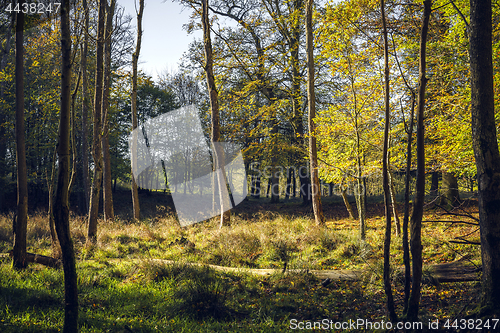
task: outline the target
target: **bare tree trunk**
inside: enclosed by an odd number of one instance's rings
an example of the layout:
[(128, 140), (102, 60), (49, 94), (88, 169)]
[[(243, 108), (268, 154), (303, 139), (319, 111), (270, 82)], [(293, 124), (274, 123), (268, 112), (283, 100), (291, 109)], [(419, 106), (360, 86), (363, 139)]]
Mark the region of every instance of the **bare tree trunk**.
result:
[(411, 289), (411, 275), (410, 252), (408, 238), (408, 229), (410, 210), (410, 180), (411, 176), (412, 144), (413, 132), (414, 118), (415, 96), (414, 92), (410, 91), (412, 95), (411, 100), (411, 104), (410, 121), (407, 136), (407, 154), (405, 180), (405, 201), (404, 206), (403, 229), (402, 248), (403, 246), (403, 258), (405, 269), (404, 299), (404, 316), (407, 313), (408, 305)]
[(441, 205), (446, 207), (449, 209), (453, 208), (456, 205), (460, 203), (460, 199), (457, 180), (455, 176), (452, 172), (448, 172), (444, 171), (442, 174), (442, 184), (441, 188), (442, 192), (441, 201)]
[(55, 227), (54, 214), (55, 185), (55, 179), (57, 156), (57, 146), (54, 150), (52, 161), (52, 167), (50, 179), (47, 179), (47, 183), (49, 199), (49, 208), (48, 212), (49, 218), (49, 228), (51, 236), (51, 240), (52, 254), (55, 258), (60, 258), (61, 252), (59, 241), (58, 241)]
[(63, 268), (64, 272), (65, 306), (65, 315), (63, 332), (68, 333), (78, 332), (78, 295), (76, 266), (73, 245), (70, 234), (69, 219), (69, 188), (70, 166), (70, 100), (71, 78), (71, 42), (69, 13), (70, 9), (69, 0), (63, 0), (61, 8), (61, 51), (62, 55), (61, 96), (61, 102), (58, 149), (58, 180), (54, 205), (54, 220), (57, 233), (62, 252)]
[(430, 195), (432, 199), (434, 199), (438, 196), (439, 188), (439, 174), (437, 171), (433, 171), (431, 174), (431, 182)]
[(482, 286), (481, 315), (486, 316), (500, 316), (500, 246), (500, 212), (499, 208), (500, 196), (500, 157), (497, 140), (495, 116), (492, 53), (492, 6), (490, 0), (470, 0), (470, 32), (469, 36), (470, 46), (471, 102), (473, 147), (477, 166), (478, 192), (482, 265)]
[(90, 204), (90, 179), (89, 170), (88, 137), (88, 110), (89, 106), (88, 93), (88, 82), (87, 67), (89, 23), (89, 10), (87, 0), (83, 0), (84, 20), (84, 37), (83, 48), (81, 58), (82, 84), (82, 135), (81, 133), (82, 141), (82, 156), (83, 182), (85, 201), (85, 209), (87, 212)]
[(346, 188), (343, 186), (343, 182), (341, 182), (340, 187), (341, 195), (344, 203), (349, 214), (349, 218), (356, 221), (355, 214), (351, 205), (348, 200), (346, 192)]
[(410, 223), (411, 233), (411, 238), (410, 242), (411, 246), (412, 262), (412, 285), (410, 297), (408, 305), (407, 318), (414, 321), (418, 319), (419, 304), (421, 291), (422, 269), (422, 252), (421, 231), (425, 193), (425, 167), (424, 118), (425, 90), (427, 81), (426, 74), (426, 46), (429, 21), (431, 10), (432, 0), (424, 0), (424, 9), (423, 13), (420, 40), (419, 71), (419, 81), (417, 123), (417, 175), (415, 201), (412, 215)]
[[(0, 126), (0, 138), (4, 138), (0, 140), (0, 212), (2, 212), (5, 208), (4, 198), (5, 194), (5, 190), (7, 166), (7, 146), (5, 138), (6, 130), (5, 130), (4, 126)], [(0, 68), (0, 72), (4, 70), (7, 65), (7, 62), (10, 51), (11, 45), (12, 30), (13, 30), (15, 22), (15, 15), (12, 15), (11, 18), (10, 23), (7, 27), (4, 47), (1, 49)], [(8, 110), (8, 106), (4, 106), (0, 111), (0, 124), (4, 124)], [(7, 82), (3, 81), (4, 82), (0, 82), (0, 100), (3, 100), (5, 95), (5, 90)]]
[(388, 160), (388, 166), (389, 186), (390, 196), (393, 213), (395, 221), (396, 231), (396, 237), (399, 237), (401, 233), (401, 227), (400, 220), (397, 208), (396, 193), (395, 194), (394, 178), (389, 162), (391, 160)]
[[(132, 129), (134, 130), (138, 127), (137, 114), (137, 82), (138, 62), (142, 39), (142, 20), (144, 8), (144, 0), (139, 0), (139, 11), (137, 14), (137, 36), (136, 49), (132, 56), (132, 92), (131, 97), (132, 119)], [(137, 162), (137, 158), (135, 155), (137, 150), (136, 143), (138, 138), (133, 138), (132, 157), (132, 191), (133, 213), (133, 218), (137, 220), (140, 219), (140, 207), (136, 180), (133, 171)], [(137, 131), (133, 131), (135, 136)]]
[(230, 212), (229, 199), (226, 195), (227, 191), (225, 191), (227, 188), (225, 177), (224, 162), (224, 152), (221, 146), (217, 144), (220, 138), (218, 93), (215, 84), (215, 80), (213, 72), (213, 56), (210, 35), (210, 23), (208, 13), (208, 0), (202, 0), (202, 18), (204, 38), (205, 57), (206, 57), (205, 71), (207, 76), (207, 82), (210, 99), (212, 128), (211, 131), (211, 141), (214, 148), (215, 160), (215, 169), (217, 174), (219, 193), (219, 197), (221, 204), (221, 214), (220, 227), (226, 226), (230, 224)]
[(97, 235), (97, 221), (99, 209), (99, 202), (102, 179), (102, 161), (101, 140), (102, 126), (101, 122), (103, 79), (103, 59), (104, 39), (106, 0), (99, 0), (98, 25), (96, 60), (96, 71), (95, 86), (93, 120), (93, 145), (94, 175), (91, 190), (91, 196), (88, 220), (88, 240), (95, 243)]
[(392, 289), (392, 284), (390, 274), (390, 256), (391, 234), (392, 223), (391, 216), (391, 196), (390, 185), (389, 154), (388, 150), (389, 146), (390, 114), (390, 89), (389, 83), (390, 78), (388, 54), (388, 37), (385, 13), (385, 1), (381, 0), (381, 18), (383, 30), (384, 46), (384, 90), (385, 112), (384, 138), (382, 162), (383, 170), (383, 178), (384, 200), (386, 225), (385, 228), (384, 251), (384, 263), (383, 274), (384, 288), (387, 299), (387, 308), (389, 313), (389, 317), (392, 322), (397, 322), (397, 316), (395, 310)]
[[(25, 136), (24, 115), (24, 56), (23, 43), (24, 15), (21, 11), (17, 13), (16, 34), (16, 39), (15, 43), (16, 49), (15, 83), (16, 91), (16, 135), (17, 179), (18, 190), (17, 193), (17, 217), (14, 231), (15, 231), (13, 254), (13, 266), (16, 268), (24, 268), (27, 266), (26, 257), (26, 242), (28, 211), (27, 167), (26, 162)], [(26, 2), (23, 0), (21, 4)]]
[(106, 13), (105, 38), (104, 51), (104, 75), (102, 105), (102, 111), (101, 111), (103, 131), (102, 132), (103, 173), (103, 208), (105, 221), (110, 221), (114, 220), (113, 198), (112, 189), (112, 182), (111, 165), (109, 141), (109, 126), (108, 119), (110, 82), (111, 70), (111, 50), (113, 26), (113, 19), (115, 10), (116, 0), (111, 0), (111, 4), (107, 6)]
[(313, 0), (306, 0), (306, 22), (305, 26), (306, 36), (306, 46), (308, 69), (308, 84), (307, 88), (308, 98), (308, 106), (309, 112), (308, 116), (309, 134), (309, 155), (310, 163), (311, 185), (311, 190), (313, 209), (316, 224), (321, 226), (325, 225), (325, 220), (322, 207), (321, 196), (321, 191), (318, 172), (316, 133), (315, 134), (316, 127), (314, 122), (315, 114), (315, 102), (316, 100), (314, 88), (314, 84), (315, 80), (314, 75), (314, 57), (313, 50), (314, 46), (313, 41), (312, 22)]

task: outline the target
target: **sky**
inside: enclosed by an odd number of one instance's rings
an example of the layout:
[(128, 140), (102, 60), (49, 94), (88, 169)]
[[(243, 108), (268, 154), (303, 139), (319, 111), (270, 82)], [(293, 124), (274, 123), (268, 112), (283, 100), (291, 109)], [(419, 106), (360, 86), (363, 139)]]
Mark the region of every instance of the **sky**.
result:
[[(184, 24), (188, 23), (192, 10), (184, 7), (177, 2), (170, 0), (145, 0), (145, 6), (142, 23), (143, 27), (143, 31), (142, 42), (139, 61), (139, 69), (150, 75), (154, 78), (159, 74), (166, 71), (175, 72), (183, 53), (187, 52), (189, 43), (196, 38), (201, 38), (202, 32), (198, 31), (190, 35), (182, 28)], [(138, 4), (138, 0), (118, 0), (117, 3), (125, 9), (125, 13), (133, 16), (132, 24), (135, 29), (137, 22), (136, 12), (134, 2)], [(133, 35), (136, 36), (135, 30)]]

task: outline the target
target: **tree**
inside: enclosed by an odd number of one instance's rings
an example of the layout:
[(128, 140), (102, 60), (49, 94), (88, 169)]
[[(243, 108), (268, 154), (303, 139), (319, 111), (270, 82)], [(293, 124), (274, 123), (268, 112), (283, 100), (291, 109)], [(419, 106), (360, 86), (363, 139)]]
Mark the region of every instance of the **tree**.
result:
[(390, 117), (390, 79), (388, 51), (388, 36), (385, 9), (385, 1), (381, 0), (380, 4), (381, 10), (382, 31), (384, 43), (383, 45), (384, 53), (384, 102), (385, 112), (384, 135), (382, 159), (383, 186), (384, 194), (385, 217), (386, 221), (384, 244), (384, 264), (383, 273), (384, 287), (387, 299), (387, 304), (390, 320), (393, 322), (397, 321), (397, 316), (395, 312), (390, 275), (390, 252), (392, 224), (390, 206), (391, 201), (389, 184), (390, 172), (388, 164), (389, 162), (389, 155), (388, 151), (389, 147)]
[(373, 4), (366, 1), (347, 1), (327, 8), (319, 39), (323, 46), (321, 55), (330, 69), (331, 80), (334, 84), (330, 92), (328, 108), (319, 112), (318, 119), (318, 139), (321, 147), (318, 155), (322, 165), (320, 172), (321, 176), (326, 182), (353, 183), (358, 213), (360, 239), (364, 241), (366, 237), (366, 223), (365, 180), (370, 174), (379, 173), (381, 168), (381, 146), (383, 130), (380, 121), (383, 102), (383, 71), (380, 65), (381, 47), (374, 41), (380, 37), (370, 37), (374, 29), (361, 30), (356, 22), (370, 20), (374, 11)]
[[(132, 56), (132, 87), (131, 100), (132, 122), (132, 130), (136, 129), (138, 125), (137, 118), (137, 69), (142, 39), (142, 19), (144, 8), (144, 0), (139, 0), (139, 11), (137, 14), (137, 36), (136, 49)], [(140, 208), (137, 185), (133, 170), (135, 170), (135, 164), (137, 161), (135, 156), (137, 149), (136, 147), (132, 147), (132, 174), (131, 172), (132, 181), (131, 185), (133, 208), (133, 215), (134, 219), (140, 219)], [(138, 138), (135, 138), (131, 141), (136, 144)]]
[(210, 33), (210, 24), (208, 12), (208, 0), (202, 0), (202, 19), (205, 54), (205, 70), (207, 79), (207, 83), (210, 100), (211, 118), (211, 142), (213, 147), (214, 157), (214, 164), (217, 177), (220, 205), (221, 203), (221, 214), (220, 227), (226, 226), (230, 224), (230, 218), (229, 199), (226, 195), (226, 188), (225, 171), (224, 167), (225, 163), (224, 158), (224, 152), (220, 144), (218, 144), (220, 138), (220, 134), (218, 93), (215, 84), (215, 78), (213, 72), (213, 57)]
[(423, 210), (425, 195), (425, 157), (424, 124), (425, 88), (428, 80), (426, 77), (426, 46), (429, 22), (431, 11), (432, 0), (425, 0), (422, 18), (422, 23), (420, 36), (419, 69), (418, 105), (417, 110), (417, 174), (415, 200), (410, 224), (411, 234), (410, 242), (412, 258), (412, 284), (411, 293), (408, 305), (407, 316), (409, 320), (417, 320), (420, 297), (422, 273), (422, 250), (421, 233)]
[[(17, 13), (15, 48), (16, 46), (16, 67), (15, 71), (16, 91), (16, 142), (17, 172), (17, 182), (18, 186), (17, 199), (17, 213), (15, 223), (15, 233), (13, 255), (13, 266), (17, 268), (24, 268), (27, 266), (26, 255), (26, 241), (28, 210), (28, 196), (27, 175), (24, 118), (24, 49), (23, 45), (24, 37), (23, 31), (24, 27), (24, 13), (21, 11)], [(19, 3), (21, 4), (26, 2), (23, 0)]]
[(82, 143), (81, 147), (82, 161), (83, 188), (85, 200), (85, 211), (88, 210), (90, 202), (90, 187), (89, 164), (88, 142), (87, 138), (88, 126), (88, 110), (89, 106), (88, 93), (88, 84), (87, 63), (89, 39), (89, 20), (90, 22), (89, 8), (87, 0), (83, 0), (82, 3), (84, 14), (84, 39), (82, 47), (81, 60), (82, 82), (82, 120), (81, 137)]
[(500, 157), (497, 140), (495, 116), (492, 53), (492, 6), (490, 0), (470, 0), (470, 28), (469, 32), (470, 52), (472, 136), (477, 169), (479, 217), (481, 246), (482, 268), (482, 297), (481, 302), (483, 315), (500, 315), (500, 249), (498, 245), (500, 241), (500, 180)]
[[(5, 181), (5, 177), (7, 173), (7, 159), (6, 155), (7, 151), (7, 147), (5, 135), (6, 135), (6, 130), (4, 126), (0, 126), (0, 148), (0, 212), (5, 209), (4, 201)], [(4, 72), (7, 66), (7, 60), (8, 60), (11, 47), (12, 31), (14, 27), (16, 15), (9, 14), (6, 18), (5, 23), (10, 18), (9, 23), (2, 26), (1, 28), (2, 34), (5, 30), (5, 43), (0, 48), (0, 72)], [(2, 103), (5, 97), (7, 82), (0, 82), (0, 105), (0, 124), (3, 124), (7, 118), (7, 111), (8, 109), (7, 104)]]
[(91, 197), (88, 218), (88, 240), (95, 243), (97, 235), (97, 221), (99, 209), (99, 201), (102, 178), (102, 151), (101, 147), (102, 121), (102, 107), (103, 85), (103, 64), (105, 17), (107, 0), (99, 0), (97, 36), (96, 67), (94, 99), (93, 122), (93, 139), (92, 154), (94, 162), (94, 173), (91, 190)]
[(321, 201), (321, 191), (318, 174), (318, 168), (316, 135), (314, 118), (315, 118), (316, 105), (315, 104), (316, 100), (314, 88), (314, 56), (313, 51), (314, 45), (313, 41), (312, 22), (313, 0), (306, 0), (306, 22), (305, 26), (306, 32), (306, 45), (308, 69), (308, 83), (307, 87), (308, 97), (308, 106), (309, 148), (310, 169), (311, 179), (311, 190), (313, 210), (315, 219), (317, 225), (325, 225), (325, 219), (323, 213)]
[(61, 50), (62, 58), (61, 81), (61, 103), (59, 129), (58, 152), (58, 179), (55, 199), (53, 208), (55, 225), (62, 254), (64, 275), (65, 305), (65, 312), (63, 332), (68, 333), (78, 332), (78, 295), (76, 266), (73, 245), (71, 238), (69, 222), (69, 189), (70, 167), (70, 122), (71, 66), (71, 45), (70, 22), (69, 18), (70, 10), (70, 0), (63, 0), (61, 7), (61, 17), (60, 21), (61, 29)]
[(115, 11), (116, 0), (111, 0), (111, 4), (108, 6), (106, 0), (106, 13), (104, 53), (104, 72), (102, 98), (102, 109), (101, 113), (102, 121), (102, 143), (101, 141), (103, 157), (103, 199), (104, 217), (105, 221), (114, 220), (114, 215), (112, 189), (112, 179), (111, 160), (109, 142), (109, 99), (111, 80), (111, 63), (113, 23), (113, 19)]

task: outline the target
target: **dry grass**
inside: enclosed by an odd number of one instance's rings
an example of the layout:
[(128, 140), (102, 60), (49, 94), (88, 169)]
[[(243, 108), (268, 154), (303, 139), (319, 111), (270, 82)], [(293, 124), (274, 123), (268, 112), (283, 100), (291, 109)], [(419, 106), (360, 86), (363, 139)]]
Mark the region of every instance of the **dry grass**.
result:
[[(114, 222), (99, 220), (98, 227), (97, 243), (91, 246), (86, 243), (86, 219), (81, 216), (71, 216), (71, 227), (77, 258), (81, 259), (136, 258), (142, 259), (155, 258), (178, 260), (237, 267), (262, 268), (282, 268), (286, 261), (288, 268), (313, 269), (353, 269), (372, 267), (382, 256), (385, 219), (376, 212), (380, 204), (369, 207), (368, 227), (366, 244), (360, 244), (358, 237), (358, 222), (344, 218), (329, 218), (325, 228), (316, 227), (309, 215), (293, 214), (302, 212), (300, 206), (282, 205), (279, 214), (265, 206), (249, 215), (248, 210), (254, 203), (250, 202), (240, 210), (233, 213), (231, 226), (219, 229), (216, 218), (182, 229), (172, 214), (165, 214), (135, 222), (118, 218)], [(479, 260), (478, 246), (449, 243), (453, 238), (471, 233), (472, 237), (477, 237), (476, 226), (434, 222), (423, 224), (424, 263), (448, 262), (465, 256)], [(47, 214), (39, 212), (30, 216), (28, 226), (28, 251), (41, 254), (52, 254)], [(12, 247), (11, 216), (0, 216), (0, 251), (5, 252)], [(401, 239), (394, 236), (392, 245), (393, 261), (395, 265), (402, 265)], [(438, 211), (428, 210), (423, 220), (443, 219)], [(333, 206), (339, 210), (343, 206)]]

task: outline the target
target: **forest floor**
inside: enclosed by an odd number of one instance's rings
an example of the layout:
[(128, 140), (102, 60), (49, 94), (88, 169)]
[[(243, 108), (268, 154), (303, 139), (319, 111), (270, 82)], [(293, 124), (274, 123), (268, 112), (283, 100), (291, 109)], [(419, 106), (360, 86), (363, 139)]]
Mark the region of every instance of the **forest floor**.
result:
[[(335, 323), (364, 320), (363, 324), (387, 322), (385, 299), (382, 283), (382, 249), (384, 229), (383, 205), (374, 201), (368, 205), (366, 243), (359, 243), (357, 221), (350, 220), (341, 202), (327, 198), (324, 203), (327, 226), (321, 229), (314, 225), (311, 208), (303, 206), (296, 200), (270, 205), (266, 199), (245, 201), (232, 211), (232, 226), (219, 229), (215, 220), (180, 228), (173, 214), (171, 200), (160, 193), (142, 194), (143, 220), (132, 223), (129, 197), (127, 193), (115, 196), (116, 221), (110, 222), (100, 221), (97, 244), (90, 246), (85, 243), (85, 218), (72, 215), (71, 224), (78, 264), (81, 332), (283, 332), (309, 325), (322, 325), (321, 329), (334, 328)], [(479, 300), (479, 283), (475, 281), (446, 282), (436, 278), (435, 266), (449, 269), (441, 274), (450, 274), (459, 267), (474, 267), (466, 273), (472, 278), (480, 276), (474, 270), (480, 263), (479, 246), (460, 243), (465, 239), (477, 241), (479, 236), (476, 225), (456, 223), (460, 221), (472, 223), (477, 215), (476, 201), (470, 200), (454, 211), (462, 216), (450, 215), (440, 208), (430, 205), (426, 207), (423, 232), (424, 270), (420, 316), (422, 331), (473, 331), (466, 325), (460, 330), (461, 319), (471, 320)], [(63, 278), (62, 271), (34, 264), (24, 271), (11, 270), (10, 258), (0, 258), (0, 332), (58, 332), (62, 326), (63, 312)], [(28, 252), (53, 256), (45, 212), (30, 214), (28, 230)], [(11, 215), (0, 217), (0, 254), (12, 248)], [(400, 269), (393, 269), (392, 278), (397, 311), (402, 315), (404, 275)], [(393, 267), (402, 267), (401, 238), (393, 234), (391, 257)], [(360, 272), (355, 279), (333, 279), (325, 282), (326, 276), (317, 273), (340, 272)], [(429, 323), (439, 320), (440, 330), (429, 329)], [(248, 269), (267, 270), (260, 274), (249, 274)], [(349, 331), (371, 330), (362, 325)], [(234, 269), (213, 269), (227, 266)], [(286, 261), (286, 273), (281, 272)]]

